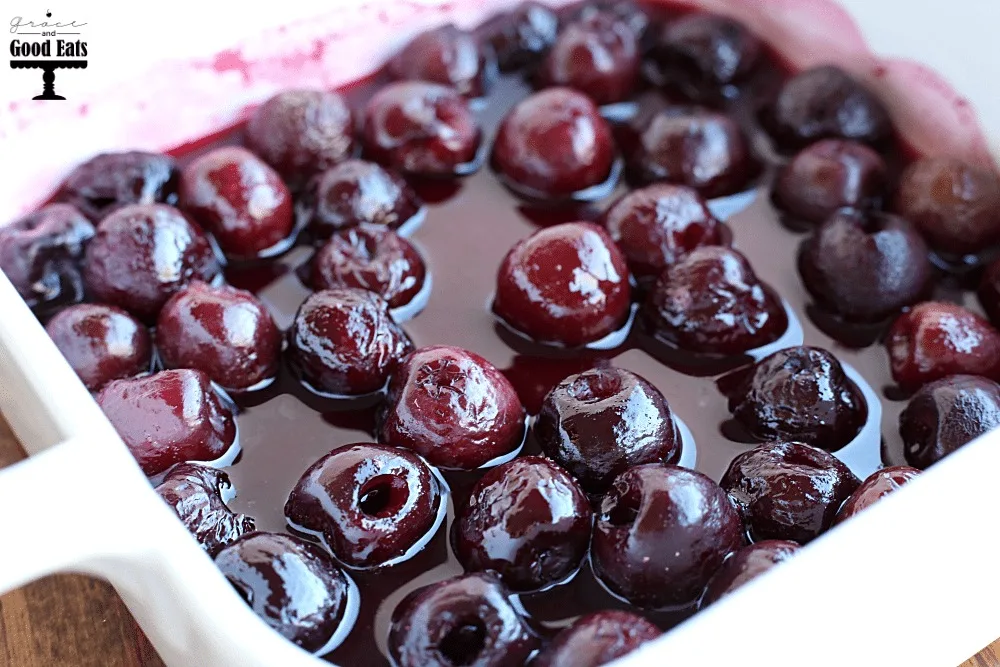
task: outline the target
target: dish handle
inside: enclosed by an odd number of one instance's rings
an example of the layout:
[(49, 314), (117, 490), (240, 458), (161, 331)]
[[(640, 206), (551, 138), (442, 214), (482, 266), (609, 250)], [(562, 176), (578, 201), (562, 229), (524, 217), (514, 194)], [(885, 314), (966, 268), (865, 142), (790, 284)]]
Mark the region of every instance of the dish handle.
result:
[(0, 593), (8, 592), (38, 578), (61, 571), (74, 571), (104, 576), (101, 565), (111, 557), (133, 553), (151, 546), (141, 527), (142, 521), (132, 499), (138, 496), (132, 489), (138, 483), (146, 483), (144, 478), (136, 479), (137, 470), (129, 457), (108, 456), (107, 449), (78, 436), (0, 470), (0, 531), (10, 541), (0, 554)]
[(266, 667), (277, 663), (288, 667), (310, 667), (319, 661), (268, 629), (239, 597), (169, 508), (153, 490), (126, 448), (117, 439), (76, 436), (0, 471), (0, 530), (6, 544), (0, 551), (0, 595), (51, 573), (76, 572), (105, 579), (114, 586), (167, 665)]

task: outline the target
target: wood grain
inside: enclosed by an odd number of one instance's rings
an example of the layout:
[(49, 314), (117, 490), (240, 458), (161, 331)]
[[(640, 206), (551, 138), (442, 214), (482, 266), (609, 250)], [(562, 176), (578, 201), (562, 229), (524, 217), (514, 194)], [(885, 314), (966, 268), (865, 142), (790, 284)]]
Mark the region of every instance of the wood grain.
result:
[[(12, 667), (161, 667), (163, 663), (111, 586), (105, 582), (79, 575), (58, 575), (35, 582), (0, 598), (0, 664)], [(4, 420), (0, 417), (0, 468), (24, 458), (24, 453)]]
[[(0, 597), (0, 665), (12, 667), (161, 667), (163, 663), (111, 586), (104, 582), (78, 575), (59, 575), (44, 579)], [(24, 453), (4, 420), (0, 417), (0, 468), (24, 458)], [(1000, 667), (1000, 639), (964, 663), (959, 667)]]

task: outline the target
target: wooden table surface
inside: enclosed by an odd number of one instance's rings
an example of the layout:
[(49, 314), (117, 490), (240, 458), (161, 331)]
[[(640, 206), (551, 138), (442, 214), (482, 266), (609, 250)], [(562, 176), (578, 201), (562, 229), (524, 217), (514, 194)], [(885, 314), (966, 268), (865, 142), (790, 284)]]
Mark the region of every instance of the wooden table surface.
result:
[[(0, 665), (14, 667), (161, 667), (163, 663), (112, 588), (105, 582), (79, 575), (59, 575), (44, 579), (0, 597)], [(0, 467), (5, 467), (24, 457), (24, 453), (4, 420), (0, 416)], [(1000, 667), (1000, 639), (964, 663), (959, 667)]]

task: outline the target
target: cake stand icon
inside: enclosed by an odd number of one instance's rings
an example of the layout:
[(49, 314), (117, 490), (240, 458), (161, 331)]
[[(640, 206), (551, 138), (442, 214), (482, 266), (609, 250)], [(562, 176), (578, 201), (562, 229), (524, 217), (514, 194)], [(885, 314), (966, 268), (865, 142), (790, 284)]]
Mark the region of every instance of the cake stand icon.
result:
[(87, 60), (10, 60), (11, 69), (43, 69), (42, 79), (44, 86), (42, 94), (34, 97), (33, 100), (66, 100), (61, 96), (56, 94), (54, 86), (56, 69), (85, 69), (87, 65)]

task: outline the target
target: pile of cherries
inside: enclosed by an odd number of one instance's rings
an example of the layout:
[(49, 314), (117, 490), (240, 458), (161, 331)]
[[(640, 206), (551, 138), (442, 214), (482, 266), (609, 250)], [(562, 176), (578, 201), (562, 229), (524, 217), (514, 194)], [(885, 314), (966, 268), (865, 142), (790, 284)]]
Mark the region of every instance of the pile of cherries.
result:
[[(121, 435), (143, 470), (251, 607), (281, 634), (310, 652), (328, 653), (350, 632), (359, 593), (349, 573), (405, 563), (447, 522), (451, 547), (467, 574), (418, 588), (397, 603), (385, 646), (395, 665), (599, 665), (623, 655), (662, 632), (643, 611), (703, 608), (793, 555), (797, 550), (1000, 422), (1000, 259), (1000, 180), (989, 170), (951, 158), (925, 157), (900, 165), (890, 115), (875, 95), (842, 69), (827, 65), (777, 79), (755, 110), (773, 145), (754, 147), (729, 109), (771, 54), (755, 35), (732, 19), (706, 14), (657, 15), (621, 1), (559, 12), (530, 2), (469, 32), (449, 25), (419, 34), (386, 66), (389, 80), (358, 113), (339, 93), (303, 89), (280, 93), (259, 106), (245, 127), (244, 145), (215, 147), (181, 166), (170, 156), (137, 151), (99, 155), (72, 171), (48, 205), (0, 230), (0, 265)], [(593, 220), (545, 226), (512, 247), (498, 268), (492, 312), (510, 334), (562, 352), (615, 347), (634, 326), (651, 350), (714, 368), (734, 421), (758, 445), (734, 458), (719, 483), (681, 465), (685, 431), (662, 393), (639, 374), (606, 364), (558, 379), (539, 406), (525, 405), (507, 376), (475, 352), (448, 346), (416, 347), (399, 322), (418, 314), (432, 286), (422, 255), (406, 236), (427, 212), (412, 182), (467, 176), (488, 165), (508, 190), (535, 206), (572, 207), (607, 199), (625, 179), (632, 187)], [(835, 356), (823, 348), (781, 344), (793, 317), (777, 292), (759, 278), (707, 201), (755, 188), (767, 162), (779, 162), (771, 194), (789, 226), (810, 231), (798, 254), (799, 274), (814, 303), (809, 315), (821, 329), (863, 331), (884, 344), (894, 380), (911, 397), (898, 425), (909, 465), (883, 468), (862, 482), (833, 454), (859, 436), (872, 406)], [(233, 397), (268, 386), (285, 363), (312, 392), (331, 397), (375, 397), (378, 416), (373, 441), (337, 448), (305, 470), (283, 508), (292, 535), (256, 531), (254, 519), (228, 509), (226, 467), (239, 452)], [(313, 290), (284, 332), (257, 295), (224, 283), (223, 268), (276, 258), (297, 244), (316, 247), (300, 277)], [(633, 607), (586, 614), (554, 633), (535, 624), (516, 597), (562, 584), (588, 566), (607, 590)], [(522, 76), (538, 90), (507, 111), (494, 138), (485, 137), (473, 110), (501, 72)], [(467, 498), (453, 507), (442, 470), (481, 471)], [(942, 284), (976, 290), (984, 315), (936, 297)], [(526, 437), (538, 443), (539, 455), (522, 451)]]

